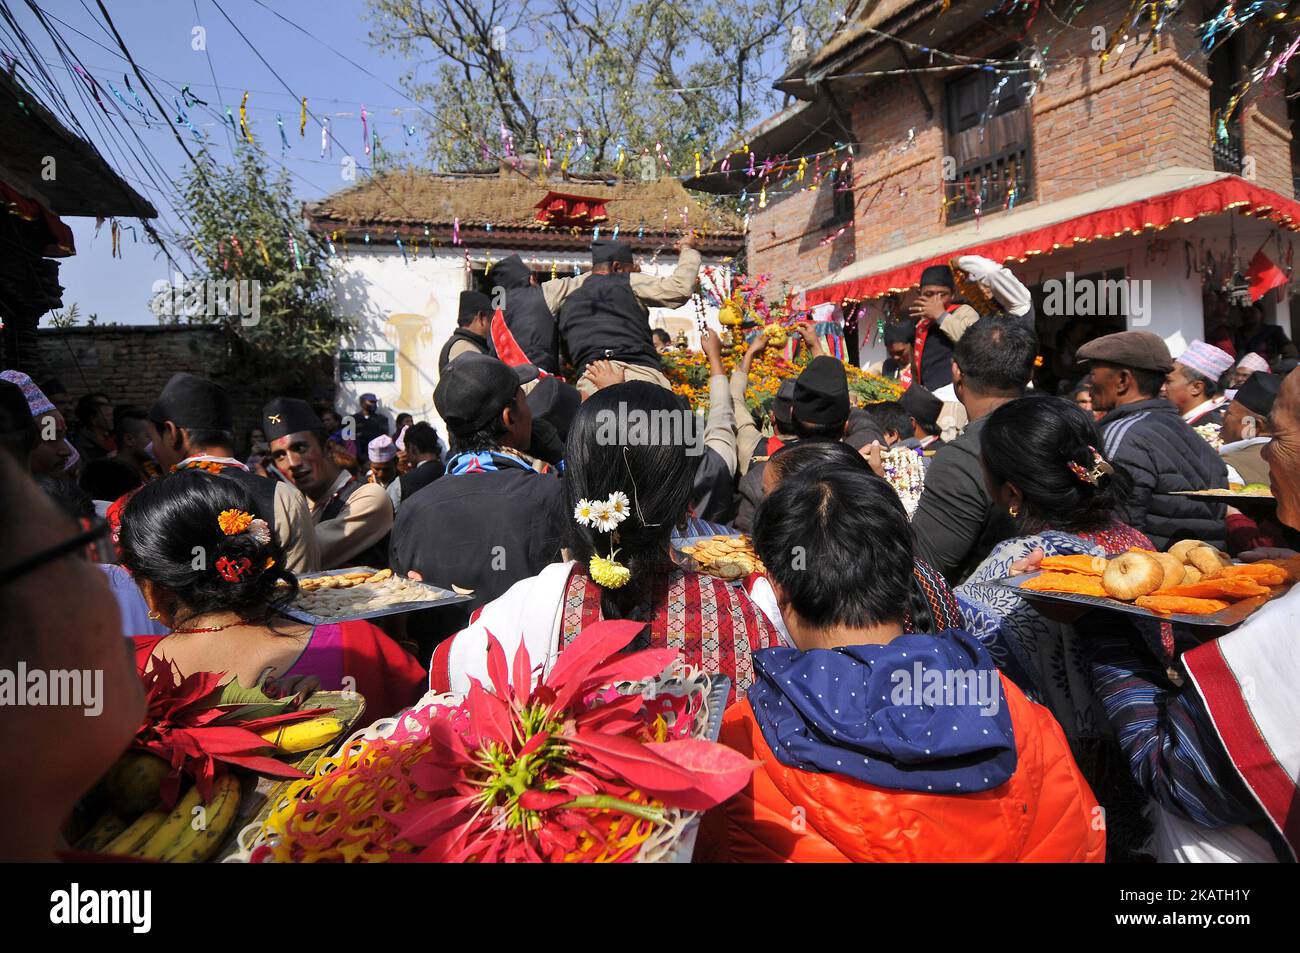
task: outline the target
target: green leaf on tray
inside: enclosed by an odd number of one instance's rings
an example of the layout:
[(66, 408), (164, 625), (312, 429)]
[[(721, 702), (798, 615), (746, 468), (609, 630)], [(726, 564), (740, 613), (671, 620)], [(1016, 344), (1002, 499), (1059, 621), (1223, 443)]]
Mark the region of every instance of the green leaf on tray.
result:
[(213, 723), (219, 723), (229, 721), (245, 721), (274, 715), (294, 710), (301, 705), (305, 698), (303, 693), (273, 699), (265, 694), (259, 684), (251, 687), (242, 686), (237, 678), (223, 686), (215, 707), (223, 710), (224, 714)]

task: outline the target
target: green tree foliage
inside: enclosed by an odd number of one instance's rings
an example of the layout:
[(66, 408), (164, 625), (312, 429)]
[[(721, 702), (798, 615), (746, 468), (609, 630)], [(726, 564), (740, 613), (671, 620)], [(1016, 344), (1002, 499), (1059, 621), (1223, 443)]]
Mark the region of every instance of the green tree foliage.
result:
[(705, 156), (780, 105), (770, 85), (789, 65), (816, 50), (837, 24), (835, 6), (818, 0), (754, 0), (744, 3), (719, 3), (713, 0), (374, 0), (370, 0), (372, 43), (418, 62), (403, 80), (412, 96), (426, 104), (434, 117), (426, 122), (432, 160), (450, 167), (487, 164), (504, 151), (502, 129), (509, 135), (515, 152), (551, 147), (552, 170), (567, 159), (570, 171), (618, 169), (620, 146), (624, 152), (623, 171), (636, 173), (642, 154), (654, 158), (657, 176), (665, 171), (664, 154), (673, 174), (691, 173), (696, 151)]
[[(197, 260), (207, 266), (203, 273), (190, 276), (192, 281), (225, 282), (232, 293), (241, 286), (256, 304), (256, 314), (249, 315), (249, 298), (240, 295), (241, 310), (212, 306), (211, 283), (202, 307), (173, 309), (170, 320), (223, 324), (238, 347), (238, 364), (249, 377), (289, 387), (312, 379), (337, 351), (340, 337), (353, 329), (350, 320), (336, 313), (325, 249), (322, 241), (308, 229), (285, 169), (273, 175), (261, 150), (241, 146), (232, 165), (219, 167), (205, 151), (179, 182), (179, 200), (194, 231), (186, 239)], [(233, 282), (256, 282), (256, 295), (252, 298), (252, 285), (229, 285)]]

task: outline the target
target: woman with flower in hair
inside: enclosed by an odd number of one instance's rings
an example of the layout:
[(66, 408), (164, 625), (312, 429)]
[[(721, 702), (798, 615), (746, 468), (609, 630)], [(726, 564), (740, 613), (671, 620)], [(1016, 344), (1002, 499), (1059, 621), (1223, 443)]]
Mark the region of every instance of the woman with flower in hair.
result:
[[(1106, 811), (1112, 860), (1145, 839), (1145, 826), (1139, 815), (1142, 803), (1093, 687), (1088, 643), (1078, 630), (1084, 622), (1077, 612), (1064, 612), (1022, 598), (1016, 590), (989, 583), (1033, 568), (1042, 556), (1115, 556), (1132, 548), (1153, 549), (1147, 536), (1122, 522), (1119, 515), (1132, 483), (1125, 470), (1111, 466), (1098, 449), (1103, 442), (1092, 414), (1066, 399), (1036, 394), (1009, 402), (992, 413), (981, 434), (981, 456), (992, 500), (1009, 514), (1018, 534), (998, 545), (955, 592), (968, 630), (982, 640), (1000, 669), (1032, 698), (1049, 708), (1061, 725), (1082, 770)], [(1172, 643), (1168, 628), (1152, 624), (1132, 631), (1158, 656), (1172, 658)], [(1111, 629), (1129, 624), (1108, 613), (1104, 623)]]
[(144, 487), (133, 495), (123, 510), (119, 535), (123, 565), (132, 573), (154, 617), (171, 631), (165, 636), (135, 636), (137, 665), (143, 671), (149, 664), (171, 663), (184, 675), (199, 671), (220, 672), (248, 687), (269, 679), (313, 678), (324, 690), (355, 690), (366, 699), (367, 713), (382, 718), (410, 705), (421, 695), (426, 673), (417, 661), (369, 621), (353, 620), (312, 627), (279, 614), (297, 592), (296, 578), (284, 568), (283, 554), (266, 522), (253, 516), (253, 499), (239, 483), (197, 470), (183, 470)]
[[(646, 628), (630, 648), (678, 648), (685, 664), (732, 679), (732, 694), (745, 692), (753, 680), (752, 652), (781, 643), (776, 631), (743, 591), (711, 576), (677, 567), (669, 554), (672, 529), (686, 519), (698, 459), (682, 439), (665, 440), (665, 429), (690, 438), (684, 421), (690, 412), (684, 401), (664, 388), (635, 380), (603, 388), (584, 402), (572, 422), (567, 442), (565, 488), (570, 514), (566, 544), (568, 561), (552, 564), (479, 609), (466, 629), (441, 644), (434, 654), (429, 676), (433, 690), (467, 692), (472, 677), (486, 682), (488, 632), (501, 641), (509, 659), (523, 639), (533, 660), (542, 659), (547, 671), (561, 650), (587, 626), (607, 618), (645, 621)], [(681, 419), (681, 428), (661, 428), (654, 422)], [(627, 433), (619, 433), (618, 421), (628, 422)], [(653, 422), (637, 430), (637, 419)]]

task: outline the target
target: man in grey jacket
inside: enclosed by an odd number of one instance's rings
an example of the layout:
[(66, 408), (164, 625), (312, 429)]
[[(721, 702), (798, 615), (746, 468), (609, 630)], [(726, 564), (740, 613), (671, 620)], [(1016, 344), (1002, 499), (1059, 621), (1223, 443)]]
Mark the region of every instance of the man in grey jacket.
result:
[(1158, 395), (1174, 365), (1168, 347), (1159, 336), (1149, 332), (1125, 331), (1100, 337), (1080, 347), (1077, 358), (1091, 366), (1093, 408), (1106, 414), (1100, 421), (1105, 447), (1098, 448), (1112, 465), (1126, 469), (1135, 486), (1124, 511), (1125, 522), (1146, 534), (1161, 552), (1180, 539), (1199, 539), (1220, 548), (1226, 543), (1225, 506), (1174, 494), (1184, 491), (1227, 488), (1227, 469), (1221, 457), (1183, 418), (1176, 406)]

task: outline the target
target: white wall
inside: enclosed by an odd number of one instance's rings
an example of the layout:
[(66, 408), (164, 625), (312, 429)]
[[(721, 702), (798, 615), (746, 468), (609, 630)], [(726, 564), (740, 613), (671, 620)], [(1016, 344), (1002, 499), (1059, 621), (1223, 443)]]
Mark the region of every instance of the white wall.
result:
[[(437, 382), (437, 359), (442, 346), (455, 330), (460, 292), (470, 286), (465, 249), (436, 248), (431, 255), (427, 246), (421, 246), (418, 258), (389, 245), (352, 246), (347, 257), (332, 258), (333, 284), (338, 310), (358, 320), (358, 331), (341, 345), (348, 349), (391, 349), (398, 353), (396, 382), (338, 382), (338, 412), (355, 412), (359, 394), (372, 391), (379, 399), (381, 411), (393, 421), (398, 413), (407, 412), (434, 424), (445, 439), (446, 429), (433, 407), (432, 394)], [(679, 309), (650, 308), (650, 326), (686, 330), (693, 349), (700, 344), (694, 304), (689, 301)], [(583, 271), (590, 268), (589, 252), (542, 254), (519, 252), (526, 263), (543, 272), (554, 266), (557, 276), (573, 275), (575, 264)], [(515, 253), (512, 249), (471, 249), (468, 260), (475, 270)], [(663, 258), (640, 258), (643, 273), (667, 275), (677, 264), (674, 252)], [(717, 309), (705, 303), (706, 322), (718, 330)], [(718, 270), (723, 277), (731, 273), (716, 259), (706, 258), (703, 263)]]

